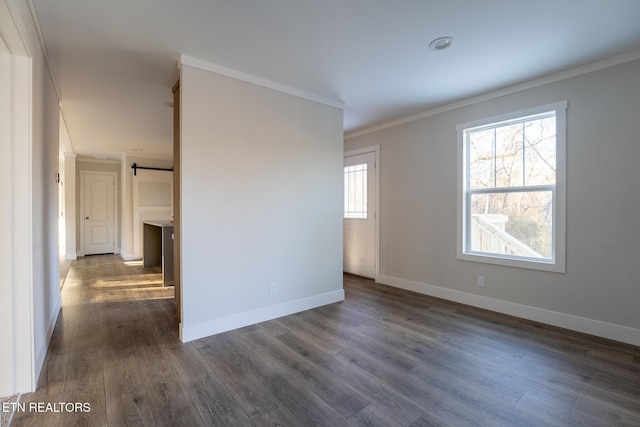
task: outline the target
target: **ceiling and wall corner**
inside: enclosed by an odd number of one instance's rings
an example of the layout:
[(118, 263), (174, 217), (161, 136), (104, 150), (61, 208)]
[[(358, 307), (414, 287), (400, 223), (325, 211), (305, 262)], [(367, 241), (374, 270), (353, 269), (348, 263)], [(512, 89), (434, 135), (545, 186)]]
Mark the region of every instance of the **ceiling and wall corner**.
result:
[[(25, 0), (33, 3), (62, 98), (62, 106), (76, 152), (81, 153), (131, 152), (135, 148), (142, 149), (145, 157), (171, 158), (171, 110), (163, 104), (171, 100), (171, 88), (177, 79), (180, 54), (344, 104), (344, 131), (348, 134), (411, 116), (462, 100), (640, 49), (640, 3), (635, 0), (613, 0), (586, 4), (579, 0), (539, 0), (535, 4), (497, 0), (410, 1), (399, 3), (377, 0), (328, 0), (319, 4), (292, 0), (176, 3), (170, 0), (142, 0), (124, 3), (69, 1)], [(427, 44), (440, 36), (454, 36), (455, 42), (449, 50), (431, 51)]]
[(461, 100), (398, 119), (345, 134), (345, 140), (354, 138), (411, 122), (419, 120), (457, 109), (487, 101), (511, 94), (521, 92), (533, 88), (600, 70), (640, 59), (640, 50), (633, 51), (610, 57), (581, 66), (566, 70), (522, 83)]

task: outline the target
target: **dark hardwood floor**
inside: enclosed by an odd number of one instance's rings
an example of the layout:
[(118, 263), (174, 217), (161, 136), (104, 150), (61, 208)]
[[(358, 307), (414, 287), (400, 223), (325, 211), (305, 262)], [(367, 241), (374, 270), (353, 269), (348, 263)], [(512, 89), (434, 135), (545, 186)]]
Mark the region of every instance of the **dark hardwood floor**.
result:
[[(352, 276), (345, 275), (346, 301), (184, 344), (178, 340), (172, 289), (162, 289), (159, 272), (124, 263), (116, 256), (85, 257), (73, 263), (63, 289), (63, 309), (57, 323), (36, 392), (21, 397), (27, 410), (15, 413), (11, 426), (252, 426), (582, 426), (640, 426), (640, 348), (538, 324), (377, 284)], [(29, 403), (81, 402), (90, 404), (90, 412), (29, 412)]]

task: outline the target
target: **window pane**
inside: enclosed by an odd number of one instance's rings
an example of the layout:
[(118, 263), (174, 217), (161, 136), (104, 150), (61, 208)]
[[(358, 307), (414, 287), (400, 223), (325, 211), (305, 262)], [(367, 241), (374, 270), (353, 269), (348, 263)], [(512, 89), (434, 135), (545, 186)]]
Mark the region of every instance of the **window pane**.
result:
[(531, 186), (536, 185), (553, 185), (556, 181), (556, 122), (555, 117), (548, 117), (530, 121), (525, 124), (525, 185)]
[(470, 180), (469, 184), (469, 188), (475, 189), (480, 188), (491, 188), (495, 187), (494, 172), (494, 129), (483, 130), (470, 132), (467, 134), (469, 145), (469, 176)]
[(565, 183), (564, 172), (565, 126), (567, 101), (555, 103), (458, 125), (458, 190), (462, 199), (458, 202), (457, 257), (462, 260), (551, 271), (564, 272), (566, 244), (564, 236), (566, 216)]
[(367, 163), (344, 167), (344, 218), (367, 219)]
[(523, 149), (523, 123), (517, 123), (496, 128), (496, 187), (514, 187), (523, 185), (523, 170), (524, 166)]
[(472, 194), (470, 202), (470, 229), (469, 244), (471, 251), (478, 252), (535, 258), (552, 259), (552, 204), (553, 196), (552, 191), (540, 191), (538, 192), (512, 192), (506, 193)]

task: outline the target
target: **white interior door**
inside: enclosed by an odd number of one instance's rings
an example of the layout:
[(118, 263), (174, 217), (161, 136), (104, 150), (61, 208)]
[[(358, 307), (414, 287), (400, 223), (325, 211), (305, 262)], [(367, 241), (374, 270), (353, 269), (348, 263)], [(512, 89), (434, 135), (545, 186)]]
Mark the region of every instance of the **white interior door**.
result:
[(84, 232), (84, 255), (98, 254), (114, 253), (114, 233), (115, 227), (114, 194), (115, 179), (113, 174), (84, 172), (83, 175), (83, 210), (84, 216), (83, 220)]
[(376, 244), (376, 211), (375, 213), (377, 191), (376, 186), (376, 152), (368, 152), (361, 154), (344, 157), (344, 191), (343, 252), (344, 256), (343, 267), (345, 272), (369, 278), (375, 278)]

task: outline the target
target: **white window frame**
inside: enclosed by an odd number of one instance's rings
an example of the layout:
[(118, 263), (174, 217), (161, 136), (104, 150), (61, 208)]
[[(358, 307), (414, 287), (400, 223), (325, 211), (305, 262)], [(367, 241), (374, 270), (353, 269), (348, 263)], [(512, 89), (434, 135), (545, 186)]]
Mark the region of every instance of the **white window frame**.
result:
[[(457, 258), (461, 260), (548, 271), (561, 273), (565, 273), (566, 245), (566, 111), (568, 103), (567, 100), (509, 113), (457, 125)], [(467, 207), (468, 193), (467, 187), (468, 162), (465, 135), (465, 131), (472, 128), (496, 124), (554, 111), (556, 116), (556, 182), (553, 197), (552, 219), (553, 223), (552, 230), (553, 249), (551, 259), (530, 258), (507, 255), (473, 252), (468, 247), (467, 233), (468, 229)]]
[[(344, 166), (344, 170), (343, 174), (345, 187), (344, 198), (344, 210), (343, 219), (347, 220), (356, 219), (368, 219), (369, 214), (368, 210), (367, 195), (368, 168), (366, 163), (361, 164), (356, 164), (348, 166)], [(363, 210), (359, 211), (351, 210), (347, 208), (351, 206), (349, 202), (353, 188), (349, 184), (349, 180), (346, 174), (349, 173), (355, 173), (358, 172), (364, 172), (364, 178), (361, 183), (363, 190)], [(364, 170), (351, 171), (347, 172), (347, 169), (352, 169), (356, 167), (361, 167), (364, 166)]]

